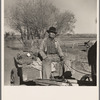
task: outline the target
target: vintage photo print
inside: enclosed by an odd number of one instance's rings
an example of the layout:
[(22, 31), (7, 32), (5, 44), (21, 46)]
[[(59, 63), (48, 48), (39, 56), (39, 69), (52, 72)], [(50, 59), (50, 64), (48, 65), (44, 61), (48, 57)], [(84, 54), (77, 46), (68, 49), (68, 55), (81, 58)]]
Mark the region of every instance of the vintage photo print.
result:
[[(98, 56), (99, 54), (99, 14), (99, 0), (2, 0), (2, 59), (2, 88), (4, 96), (2, 100), (7, 100), (7, 98), (13, 100), (17, 97), (19, 100), (23, 99), (23, 95), (26, 100), (35, 97), (39, 99), (38, 94), (42, 100), (44, 96), (46, 100), (49, 96), (49, 93), (53, 95), (52, 98), (56, 98), (57, 93), (58, 94), (57, 98), (60, 100), (63, 96), (65, 98), (66, 93), (69, 93), (68, 97), (74, 100), (77, 99), (77, 96), (83, 100), (82, 98), (89, 100), (98, 100), (99, 72)], [(87, 98), (81, 96), (89, 93)], [(76, 94), (81, 92), (80, 96)], [(24, 93), (28, 94), (25, 97)], [(45, 92), (47, 95), (45, 97)], [(12, 92), (13, 96), (11, 97)], [(20, 96), (18, 97), (18, 93)], [(29, 98), (27, 97), (32, 96)]]

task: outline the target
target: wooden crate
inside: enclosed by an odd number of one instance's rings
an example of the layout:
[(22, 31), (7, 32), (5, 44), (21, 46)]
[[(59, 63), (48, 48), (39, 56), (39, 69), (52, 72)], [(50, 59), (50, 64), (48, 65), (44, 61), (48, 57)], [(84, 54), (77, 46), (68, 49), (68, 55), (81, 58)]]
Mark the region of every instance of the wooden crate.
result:
[(22, 67), (22, 78), (24, 82), (31, 81), (35, 79), (40, 79), (40, 71), (32, 67)]

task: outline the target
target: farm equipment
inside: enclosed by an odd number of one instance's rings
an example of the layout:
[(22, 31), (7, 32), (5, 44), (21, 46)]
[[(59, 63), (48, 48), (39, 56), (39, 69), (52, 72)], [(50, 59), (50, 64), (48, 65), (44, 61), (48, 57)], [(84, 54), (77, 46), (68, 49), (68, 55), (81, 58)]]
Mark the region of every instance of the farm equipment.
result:
[[(36, 58), (37, 60), (36, 56), (35, 56), (31, 53), (26, 52), (23, 54), (18, 54), (15, 58), (14, 56), (15, 69), (14, 67), (11, 71), (11, 79), (10, 81), (11, 85), (20, 85), (27, 82), (32, 82), (32, 85), (47, 86), (76, 86), (83, 85), (81, 86), (86, 85), (92, 85), (92, 81), (90, 80), (91, 76), (89, 75), (88, 74), (83, 76), (80, 80), (76, 80), (76, 79), (72, 77), (71, 71), (66, 71), (65, 73), (63, 69), (63, 75), (61, 76), (55, 76), (55, 75), (51, 77), (53, 78), (49, 79), (42, 79), (42, 70), (41, 63), (37, 62)], [(35, 63), (35, 67), (33, 66)]]

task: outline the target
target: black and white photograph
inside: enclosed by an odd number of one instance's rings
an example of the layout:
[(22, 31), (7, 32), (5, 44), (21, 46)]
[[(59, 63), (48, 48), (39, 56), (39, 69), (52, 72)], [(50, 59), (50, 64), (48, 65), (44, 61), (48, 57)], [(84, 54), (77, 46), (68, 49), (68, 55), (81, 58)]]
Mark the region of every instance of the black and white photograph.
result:
[(87, 87), (91, 86), (96, 87), (98, 83), (98, 74), (97, 59), (98, 51), (97, 53), (98, 35), (98, 29), (97, 31), (98, 23), (98, 13), (97, 0), (4, 0), (4, 32), (2, 33), (4, 38), (4, 68), (3, 66), (4, 72), (4, 86), (8, 86), (12, 87), (17, 86), (30, 86), (34, 87), (39, 86), (64, 86), (66, 87), (71, 86), (78, 87), (83, 86)]

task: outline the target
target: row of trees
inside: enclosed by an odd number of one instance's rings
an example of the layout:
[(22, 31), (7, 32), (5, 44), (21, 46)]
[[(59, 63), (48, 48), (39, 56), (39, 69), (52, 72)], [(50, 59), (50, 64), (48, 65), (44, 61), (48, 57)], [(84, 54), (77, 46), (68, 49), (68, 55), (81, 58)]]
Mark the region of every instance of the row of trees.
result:
[(56, 27), (58, 32), (60, 33), (73, 32), (73, 30), (75, 27), (75, 21), (76, 23), (75, 15), (69, 11), (64, 11), (66, 12), (61, 13), (58, 8), (57, 8), (48, 0), (22, 0), (17, 2), (15, 7), (12, 10), (11, 8), (11, 13), (9, 18), (10, 22), (10, 24), (13, 28), (21, 33), (21, 39), (23, 40), (33, 38), (31, 39), (35, 38), (33, 37), (44, 38), (46, 31), (50, 26), (54, 26)]

